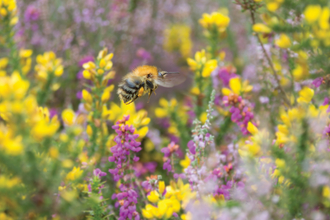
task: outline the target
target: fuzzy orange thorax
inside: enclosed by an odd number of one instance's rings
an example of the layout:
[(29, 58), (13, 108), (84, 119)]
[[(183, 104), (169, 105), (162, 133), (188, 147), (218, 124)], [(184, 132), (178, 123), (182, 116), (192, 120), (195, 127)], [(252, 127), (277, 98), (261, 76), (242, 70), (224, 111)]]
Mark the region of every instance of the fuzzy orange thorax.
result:
[(154, 79), (155, 78), (156, 78), (158, 74), (158, 71), (156, 67), (155, 66), (151, 66), (145, 65), (144, 66), (140, 66), (138, 67), (132, 71), (134, 75), (140, 76), (144, 76), (150, 74), (152, 74)]

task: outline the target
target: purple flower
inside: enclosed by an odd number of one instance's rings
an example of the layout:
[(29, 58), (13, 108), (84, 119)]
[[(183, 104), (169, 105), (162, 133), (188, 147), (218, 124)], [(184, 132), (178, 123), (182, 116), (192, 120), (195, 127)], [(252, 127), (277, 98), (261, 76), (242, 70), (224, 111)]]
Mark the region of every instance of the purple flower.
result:
[(58, 111), (54, 108), (50, 108), (52, 109), (49, 109), (50, 118), (52, 118), (57, 115), (58, 115)]
[(170, 159), (172, 154), (177, 152), (177, 151), (179, 148), (180, 147), (173, 142), (171, 142), (168, 146), (161, 149), (161, 152), (165, 154), (164, 155), (163, 162), (164, 160), (163, 169), (166, 170), (168, 171), (166, 172), (172, 172), (172, 170), (171, 159)]
[(135, 190), (125, 186), (124, 184), (121, 184), (119, 188), (121, 192), (116, 194), (112, 194), (112, 199), (116, 199), (118, 200), (116, 203), (115, 207), (119, 207), (120, 205), (119, 214), (119, 218), (117, 219), (123, 220), (130, 219), (139, 220), (140, 218), (139, 214), (136, 210), (137, 199), (138, 195)]
[(312, 83), (312, 85), (316, 88), (320, 87), (322, 83), (323, 79), (323, 77), (319, 77), (319, 78), (314, 79)]
[(78, 91), (76, 94), (77, 99), (82, 99), (82, 91)]
[(106, 173), (101, 171), (99, 168), (95, 169), (93, 172), (94, 176), (100, 177), (105, 176), (106, 176)]
[(139, 220), (140, 218), (139, 214), (136, 210), (137, 199), (138, 195), (133, 188), (133, 184), (129, 180), (131, 177), (127, 171), (133, 170), (132, 169), (131, 165), (133, 161), (138, 161), (139, 159), (135, 154), (141, 150), (140, 143), (135, 140), (139, 135), (134, 134), (135, 130), (133, 126), (130, 126), (125, 123), (129, 120), (129, 115), (123, 117), (123, 119), (117, 121), (115, 125), (111, 127), (116, 130), (117, 136), (113, 139), (117, 144), (111, 148), (112, 156), (109, 157), (109, 161), (115, 163), (115, 168), (108, 170), (113, 176), (114, 181), (122, 180), (122, 183), (119, 188), (121, 192), (113, 195), (111, 199), (116, 199), (118, 200), (115, 205), (116, 208), (120, 206), (119, 213), (119, 219), (121, 220), (132, 219)]
[(224, 86), (228, 87), (230, 79), (233, 78), (237, 77), (237, 75), (231, 72), (230, 71), (231, 68), (229, 67), (226, 67), (219, 69), (218, 73), (218, 77), (221, 79), (224, 85)]
[(143, 48), (139, 48), (136, 53), (137, 57), (138, 57), (146, 61), (147, 62), (151, 61), (152, 59), (152, 57), (150, 53)]
[(24, 14), (24, 18), (26, 22), (37, 21), (39, 19), (40, 15), (40, 10), (35, 7), (31, 5), (29, 6), (28, 6)]
[[(137, 162), (137, 158), (135, 154), (141, 150), (141, 147), (139, 147), (141, 143), (136, 141), (135, 139), (138, 138), (138, 134), (134, 134), (135, 129), (132, 125), (130, 126), (125, 123), (129, 119), (129, 115), (124, 117), (122, 120), (117, 121), (116, 125), (111, 127), (116, 130), (117, 136), (113, 139), (117, 144), (111, 148), (112, 156), (109, 157), (109, 161), (117, 163), (115, 169), (109, 169), (109, 171), (113, 176), (114, 180), (117, 181), (123, 177), (124, 177), (125, 166), (126, 166), (131, 154), (133, 154), (133, 160)], [(128, 168), (130, 167), (125, 167)]]
[(192, 155), (196, 154), (196, 148), (195, 144), (193, 140), (190, 140), (187, 145), (188, 148), (191, 154), (194, 154)]

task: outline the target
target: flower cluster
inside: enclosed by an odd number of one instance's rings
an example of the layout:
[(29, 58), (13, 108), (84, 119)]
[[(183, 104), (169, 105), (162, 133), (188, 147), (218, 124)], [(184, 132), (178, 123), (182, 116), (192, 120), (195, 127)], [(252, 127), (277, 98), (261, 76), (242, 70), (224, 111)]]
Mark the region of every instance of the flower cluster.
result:
[(208, 59), (206, 56), (205, 50), (200, 51), (196, 52), (194, 59), (190, 58), (187, 58), (187, 62), (190, 67), (190, 69), (196, 72), (197, 74), (197, 76), (208, 77), (210, 76), (212, 72), (217, 66), (217, 60), (213, 59)]
[(228, 26), (230, 21), (230, 18), (227, 16), (219, 12), (214, 12), (210, 14), (203, 14), (201, 19), (199, 21), (200, 24), (205, 28), (209, 30), (211, 30), (214, 28), (219, 32), (224, 32)]
[(172, 142), (167, 146), (160, 151), (165, 154), (164, 155), (163, 162), (164, 160), (163, 169), (166, 170), (168, 171), (166, 172), (172, 172), (174, 168), (173, 164), (170, 164), (173, 163), (173, 159), (172, 162), (171, 159), (172, 155), (178, 150), (179, 146)]
[(112, 197), (113, 199), (117, 198), (118, 202), (116, 204), (117, 208), (120, 204), (120, 219), (134, 218), (136, 220), (140, 219), (138, 212), (136, 210), (137, 199), (138, 195), (134, 190), (133, 185), (130, 181), (133, 178), (132, 167), (131, 168), (133, 162), (137, 162), (140, 158), (135, 155), (141, 150), (140, 143), (135, 140), (138, 136), (137, 134), (134, 134), (135, 128), (126, 124), (129, 119), (129, 114), (117, 122), (112, 128), (116, 131), (117, 135), (114, 139), (116, 145), (111, 148), (112, 156), (109, 157), (109, 162), (113, 162), (117, 165), (114, 169), (109, 169), (109, 171), (113, 176), (114, 181), (122, 180), (124, 182), (120, 184), (119, 188), (121, 192), (113, 195)]
[(231, 78), (229, 82), (229, 88), (223, 88), (222, 90), (223, 96), (224, 94), (223, 100), (223, 104), (226, 106), (230, 106), (231, 120), (236, 123), (240, 127), (241, 131), (245, 136), (249, 133), (247, 129), (248, 123), (253, 120), (254, 116), (253, 111), (252, 113), (253, 107), (253, 106), (249, 101), (242, 98), (240, 94), (244, 94), (244, 92), (248, 92), (252, 90), (252, 86), (248, 86), (247, 84), (242, 86), (242, 84), (240, 78), (236, 77), (235, 78)]
[(177, 51), (179, 51), (183, 58), (189, 57), (190, 56), (192, 47), (192, 43), (190, 38), (190, 34), (191, 30), (189, 26), (185, 25), (174, 25), (164, 31), (165, 38), (164, 41), (164, 46), (163, 44), (164, 49), (170, 52)]

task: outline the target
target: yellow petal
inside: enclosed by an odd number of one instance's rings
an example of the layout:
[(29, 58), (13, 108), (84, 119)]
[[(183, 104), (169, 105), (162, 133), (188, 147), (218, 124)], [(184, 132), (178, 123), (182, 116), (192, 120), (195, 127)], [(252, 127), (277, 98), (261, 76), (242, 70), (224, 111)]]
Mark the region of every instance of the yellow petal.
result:
[(160, 118), (164, 118), (164, 117), (168, 116), (167, 111), (161, 108), (157, 108), (156, 107), (155, 112), (156, 117)]
[(260, 23), (256, 23), (258, 24), (253, 25), (252, 29), (254, 29), (252, 30), (258, 33), (271, 33), (272, 31), (269, 27), (264, 24)]
[(258, 133), (258, 129), (253, 123), (249, 122), (248, 122), (247, 130), (253, 135), (254, 135)]
[(241, 89), (241, 83), (240, 78), (237, 77), (235, 78), (230, 79), (229, 86), (234, 93), (238, 95), (240, 95)]
[(298, 103), (309, 103), (312, 99), (314, 95), (314, 90), (307, 87), (304, 87), (299, 93), (299, 98), (297, 99)]
[(308, 6), (307, 6), (304, 12), (305, 18), (305, 19), (308, 23), (312, 23), (316, 21), (317, 21), (320, 16), (321, 12), (321, 6), (319, 5), (310, 5)]
[(285, 34), (281, 34), (279, 39), (276, 40), (275, 43), (278, 47), (282, 48), (286, 49), (284, 48), (289, 48), (291, 46), (291, 42), (290, 38), (286, 35)]

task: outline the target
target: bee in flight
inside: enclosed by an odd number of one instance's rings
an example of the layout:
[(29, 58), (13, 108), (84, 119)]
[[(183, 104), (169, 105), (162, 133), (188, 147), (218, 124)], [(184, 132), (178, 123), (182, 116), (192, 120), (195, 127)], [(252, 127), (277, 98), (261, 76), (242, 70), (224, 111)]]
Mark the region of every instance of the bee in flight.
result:
[(180, 84), (186, 80), (186, 76), (182, 74), (173, 72), (160, 71), (157, 67), (144, 65), (145, 66), (140, 66), (135, 69), (130, 73), (125, 76), (119, 85), (118, 92), (119, 97), (125, 104), (129, 104), (133, 102), (138, 98), (145, 94), (149, 94), (149, 99), (153, 91), (156, 95), (155, 91), (158, 87), (158, 85), (165, 87), (172, 87)]

